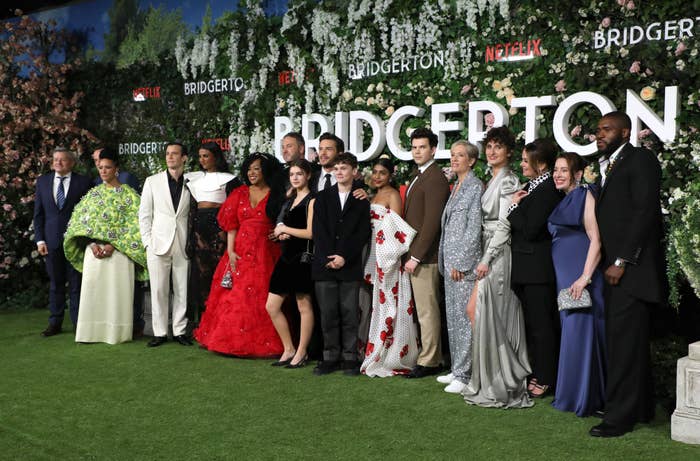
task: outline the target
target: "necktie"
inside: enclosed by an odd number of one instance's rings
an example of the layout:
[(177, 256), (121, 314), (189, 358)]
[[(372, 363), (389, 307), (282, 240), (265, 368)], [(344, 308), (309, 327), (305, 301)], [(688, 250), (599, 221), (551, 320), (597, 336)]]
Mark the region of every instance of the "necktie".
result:
[(330, 173), (326, 173), (324, 177), (325, 177), (324, 191), (325, 190), (327, 190), (331, 188), (332, 187), (331, 180), (331, 175)]
[(64, 181), (67, 177), (59, 177), (59, 181), (60, 180), (56, 195), (56, 203), (60, 211), (64, 206), (65, 204), (65, 198)]

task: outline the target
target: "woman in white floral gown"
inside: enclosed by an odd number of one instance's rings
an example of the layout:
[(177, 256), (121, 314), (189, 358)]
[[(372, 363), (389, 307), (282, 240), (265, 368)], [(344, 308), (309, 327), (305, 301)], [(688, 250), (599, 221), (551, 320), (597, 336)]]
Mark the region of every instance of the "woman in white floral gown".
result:
[(370, 254), (365, 267), (365, 280), (373, 285), (372, 308), (369, 335), (364, 359), (360, 371), (368, 376), (385, 377), (400, 374), (406, 374), (415, 366), (419, 350), (416, 325), (413, 317), (415, 309), (411, 296), (410, 280), (401, 268), (401, 256), (406, 253), (412, 240), (416, 233), (400, 216), (401, 200), (399, 192), (389, 183), (395, 167), (389, 159), (380, 158), (372, 168), (372, 182), (377, 191), (370, 208), (373, 239), (370, 243)]

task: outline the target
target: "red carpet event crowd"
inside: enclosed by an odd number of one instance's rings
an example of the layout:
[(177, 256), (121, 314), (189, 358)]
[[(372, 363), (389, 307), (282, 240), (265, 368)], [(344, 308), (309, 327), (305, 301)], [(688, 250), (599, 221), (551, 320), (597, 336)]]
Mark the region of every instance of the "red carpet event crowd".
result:
[[(176, 141), (165, 147), (166, 170), (146, 178), (142, 188), (134, 176), (121, 169), (119, 156), (110, 146), (96, 149), (93, 157), (99, 176), (93, 180), (74, 172), (75, 153), (59, 147), (53, 151), (53, 171), (37, 181), (34, 222), (38, 251), (45, 259), (50, 282), (49, 323), (42, 336), (61, 334), (67, 294), (76, 342), (117, 344), (143, 336), (143, 282), (149, 281), (153, 337), (146, 345), (155, 348), (172, 341), (188, 347), (196, 341), (202, 348), (228, 356), (270, 358), (274, 367), (304, 368), (311, 358), (318, 358), (313, 375), (337, 373), (375, 377), (402, 376), (411, 380), (435, 376), (446, 392), (460, 395), (466, 403), (485, 407), (524, 408), (551, 394), (556, 409), (603, 419), (589, 434), (598, 437), (617, 437), (654, 418), (649, 351), (650, 312), (662, 295), (660, 166), (653, 152), (629, 144), (631, 121), (625, 113), (612, 112), (601, 117), (596, 130), (598, 154), (591, 167), (576, 153), (561, 152), (549, 139), (537, 139), (520, 147), (508, 127), (491, 128), (483, 141), (483, 155), (491, 174), (485, 185), (471, 170), (479, 158), (479, 148), (463, 140), (451, 145), (450, 168), (456, 179), (452, 186), (434, 159), (438, 136), (423, 127), (411, 132), (411, 150), (416, 169), (404, 192), (393, 182), (394, 162), (382, 156), (373, 161), (369, 189), (359, 175), (357, 159), (333, 133), (320, 136), (317, 164), (305, 160), (305, 138), (292, 131), (281, 140), (284, 164), (268, 153), (248, 154), (237, 176), (232, 173), (218, 144), (203, 143), (195, 154)], [(526, 184), (509, 166), (518, 159)]]

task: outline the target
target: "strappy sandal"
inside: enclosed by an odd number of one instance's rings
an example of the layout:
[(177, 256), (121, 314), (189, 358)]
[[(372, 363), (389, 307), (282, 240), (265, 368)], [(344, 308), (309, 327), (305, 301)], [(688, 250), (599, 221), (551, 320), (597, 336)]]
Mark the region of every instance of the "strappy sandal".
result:
[(528, 384), (527, 391), (528, 389), (528, 393), (530, 393), (534, 391), (535, 387), (537, 384), (537, 380), (534, 376), (533, 378), (531, 378)]
[(530, 397), (533, 398), (542, 398), (549, 394), (550, 389), (550, 385), (542, 385), (535, 383), (533, 385), (533, 390), (529, 392)]

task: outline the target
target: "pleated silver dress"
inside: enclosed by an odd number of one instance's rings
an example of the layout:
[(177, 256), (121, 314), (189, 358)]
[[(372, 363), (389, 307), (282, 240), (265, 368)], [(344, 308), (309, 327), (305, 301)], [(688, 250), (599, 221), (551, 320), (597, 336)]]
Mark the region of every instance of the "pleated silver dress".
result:
[(483, 256), (480, 262), (488, 265), (490, 269), (488, 275), (478, 282), (476, 311), (472, 334), (472, 377), (463, 394), (466, 403), (487, 407), (520, 408), (529, 407), (534, 404), (527, 394), (527, 377), (531, 372), (527, 351), (523, 314), (520, 302), (510, 287), (511, 273), (510, 227), (507, 217), (512, 195), (520, 188), (518, 177), (507, 168), (503, 168), (489, 183), (481, 199), (482, 221)]

